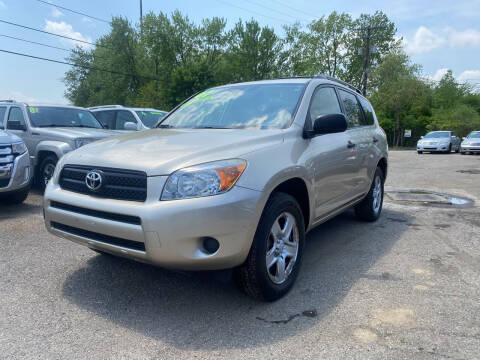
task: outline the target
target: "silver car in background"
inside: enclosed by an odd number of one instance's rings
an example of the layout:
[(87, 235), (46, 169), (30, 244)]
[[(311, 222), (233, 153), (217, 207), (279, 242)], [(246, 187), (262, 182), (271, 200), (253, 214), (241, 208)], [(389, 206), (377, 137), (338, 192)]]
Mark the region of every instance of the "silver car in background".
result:
[(454, 132), (450, 131), (432, 131), (421, 137), (421, 138), (417, 143), (417, 150), (418, 154), (422, 154), (424, 152), (432, 152), (451, 153), (452, 150), (458, 153), (460, 150), (460, 139)]
[(461, 144), (461, 154), (465, 154), (469, 153), (472, 154), (476, 153), (480, 153), (480, 131), (473, 131), (465, 138), (464, 138)]
[(80, 107), (46, 105), (10, 101), (0, 101), (0, 125), (10, 133), (18, 136), (24, 141), (29, 151), (34, 177), (38, 186), (43, 189), (53, 174), (57, 161), (65, 154), (84, 145), (109, 136), (119, 135), (119, 132), (104, 129), (102, 125), (97, 121), (90, 111)]
[(352, 207), (361, 221), (376, 221), (382, 211), (384, 182), (387, 174), (388, 147), (385, 134), (379, 125), (371, 104), (359, 91), (345, 83), (327, 76), (308, 77), (234, 84), (206, 90), (189, 99), (168, 114), (156, 129), (128, 134), (90, 144), (64, 156), (60, 161), (44, 195), (45, 224), (49, 232), (99, 251), (169, 268), (199, 270), (234, 268), (235, 277), (243, 290), (254, 298), (271, 301), (288, 293), (296, 278), (302, 262), (306, 231)]
[(167, 113), (166, 111), (159, 110), (151, 108), (140, 108), (126, 107), (119, 105), (105, 105), (101, 106), (91, 107), (89, 109), (102, 124), (107, 129), (122, 131), (138, 131), (147, 130), (154, 127)]
[[(28, 195), (31, 184), (32, 172), (30, 164), (30, 160), (28, 151), (23, 141), (18, 137), (8, 133), (0, 129), (0, 204), (17, 204), (23, 202)], [(1, 116), (2, 110), (0, 111)]]

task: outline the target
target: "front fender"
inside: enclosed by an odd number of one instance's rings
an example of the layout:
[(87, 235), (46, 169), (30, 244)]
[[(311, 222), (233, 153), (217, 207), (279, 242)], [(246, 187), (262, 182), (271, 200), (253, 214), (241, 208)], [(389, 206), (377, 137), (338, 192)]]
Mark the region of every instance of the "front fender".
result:
[(65, 154), (75, 149), (69, 144), (70, 143), (59, 141), (42, 141), (37, 145), (35, 155), (35, 161), (36, 163), (38, 159), (38, 155), (41, 151), (45, 151), (54, 153), (57, 157), (59, 160)]

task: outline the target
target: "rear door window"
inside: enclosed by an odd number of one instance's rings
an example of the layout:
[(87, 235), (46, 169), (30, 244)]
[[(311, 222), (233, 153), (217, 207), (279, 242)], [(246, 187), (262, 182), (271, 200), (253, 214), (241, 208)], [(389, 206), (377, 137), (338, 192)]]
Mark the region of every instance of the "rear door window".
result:
[(352, 128), (362, 126), (364, 121), (362, 111), (358, 102), (356, 96), (349, 92), (339, 89), (339, 94), (344, 106), (345, 113), (346, 119), (347, 117), (348, 128)]

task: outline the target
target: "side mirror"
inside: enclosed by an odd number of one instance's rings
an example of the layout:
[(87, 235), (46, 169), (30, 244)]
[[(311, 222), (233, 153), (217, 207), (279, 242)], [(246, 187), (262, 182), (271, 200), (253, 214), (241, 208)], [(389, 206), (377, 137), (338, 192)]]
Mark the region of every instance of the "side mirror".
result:
[(466, 138), (467, 137), (462, 137), (462, 140), (465, 140)]
[(137, 125), (133, 122), (126, 122), (124, 125), (124, 130), (131, 130), (136, 131), (137, 129)]
[(423, 139), (424, 137), (425, 136), (421, 136), (420, 139)]
[(348, 126), (346, 118), (343, 114), (327, 114), (319, 116), (315, 120), (313, 126), (313, 131), (315, 135), (329, 134), (334, 133), (338, 133), (346, 131)]
[(7, 129), (10, 130), (17, 130), (26, 131), (26, 126), (19, 121), (17, 120), (10, 120), (8, 121), (7, 122)]

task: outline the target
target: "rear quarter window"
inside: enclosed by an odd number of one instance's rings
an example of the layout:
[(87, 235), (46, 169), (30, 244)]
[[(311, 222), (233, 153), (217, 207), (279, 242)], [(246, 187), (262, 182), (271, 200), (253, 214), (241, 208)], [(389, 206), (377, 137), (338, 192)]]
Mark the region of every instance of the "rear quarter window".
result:
[(370, 103), (366, 100), (364, 99), (359, 97), (359, 100), (365, 115), (363, 119), (363, 124), (361, 125), (373, 125), (374, 123), (374, 112), (373, 108)]

